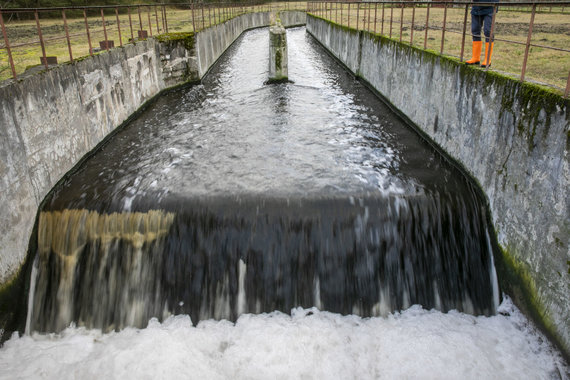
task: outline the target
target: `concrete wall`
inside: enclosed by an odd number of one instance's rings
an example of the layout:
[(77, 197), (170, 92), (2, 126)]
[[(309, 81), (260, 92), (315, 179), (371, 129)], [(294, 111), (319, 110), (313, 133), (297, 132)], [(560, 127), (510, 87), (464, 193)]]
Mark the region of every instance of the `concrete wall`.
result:
[[(220, 25), (200, 32), (194, 37), (186, 35), (152, 38), (67, 64), (33, 75), (24, 75), (15, 81), (11, 80), (0, 83), (0, 206), (0, 289), (20, 268), (25, 257), (38, 206), (55, 184), (87, 154), (142, 106), (166, 88), (201, 78), (244, 30), (269, 25), (269, 13), (261, 13), (239, 16)], [(305, 24), (305, 12), (284, 12), (281, 16), (290, 25)]]
[(387, 39), (363, 32), (359, 33), (308, 15), (307, 30), (354, 73), (366, 81), (446, 152), (460, 163), (478, 182), (487, 195), (497, 236), (505, 257), (532, 294), (529, 299), (539, 310), (542, 321), (569, 353), (570, 349), (570, 269), (569, 265), (570, 213), (569, 209), (570, 169), (568, 153), (570, 146), (570, 102), (540, 88), (466, 66), (458, 62)]

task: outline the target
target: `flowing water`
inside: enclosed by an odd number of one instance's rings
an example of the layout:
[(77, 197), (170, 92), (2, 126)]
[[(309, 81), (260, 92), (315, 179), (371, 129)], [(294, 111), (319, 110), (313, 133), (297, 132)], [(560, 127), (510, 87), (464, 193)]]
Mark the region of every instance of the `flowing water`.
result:
[[(250, 31), (237, 41), (199, 86), (180, 88), (161, 97), (113, 138), (52, 193), (40, 215), (27, 331), (63, 333), (11, 339), (0, 353), (0, 369), (24, 358), (44, 364), (45, 343), (70, 360), (46, 370), (45, 364), (27, 367), (30, 374), (45, 370), (49, 377), (97, 377), (97, 367), (104, 377), (131, 378), (162, 373), (181, 378), (228, 377), (256, 378), (279, 377), (372, 377), (413, 376), (419, 368), (412, 355), (434, 355), (424, 377), (473, 377), (486, 371), (501, 378), (534, 372), (545, 378), (565, 376), (566, 366), (507, 299), (500, 307), (486, 208), (472, 184), (374, 96), (326, 55), (302, 28), (288, 30), (290, 83), (267, 85), (268, 30)], [(514, 363), (516, 355), (529, 356), (524, 367)], [(251, 359), (264, 354), (263, 364)], [(154, 356), (164, 359), (162, 368)]]

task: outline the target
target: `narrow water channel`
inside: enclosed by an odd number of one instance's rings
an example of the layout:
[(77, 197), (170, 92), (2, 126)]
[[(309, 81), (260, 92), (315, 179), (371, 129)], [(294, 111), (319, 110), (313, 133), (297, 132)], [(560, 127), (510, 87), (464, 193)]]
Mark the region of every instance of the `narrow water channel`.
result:
[(290, 83), (267, 85), (268, 35), (266, 28), (245, 33), (229, 50), (199, 86), (180, 88), (161, 97), (116, 135), (48, 198), (39, 219), (28, 328), (34, 335), (8, 341), (0, 353), (0, 365), (10, 373), (13, 364), (26, 357), (36, 363), (24, 370), (31, 375), (45, 367), (49, 350), (68, 357), (46, 372), (50, 378), (96, 377), (131, 378), (169, 373), (168, 378), (339, 378), (394, 378), (426, 374), (425, 378), (521, 378), (531, 373), (554, 378), (568, 370), (559, 357), (507, 299), (500, 304), (485, 204), (471, 182), (322, 50), (302, 28), (288, 30)]

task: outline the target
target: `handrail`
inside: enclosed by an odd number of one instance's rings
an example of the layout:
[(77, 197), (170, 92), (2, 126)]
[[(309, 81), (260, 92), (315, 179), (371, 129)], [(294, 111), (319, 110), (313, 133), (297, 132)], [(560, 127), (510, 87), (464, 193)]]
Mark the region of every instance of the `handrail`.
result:
[[(428, 39), (433, 38), (433, 31), (439, 31), (439, 54), (459, 58), (460, 63), (464, 61), (464, 57), (466, 38), (472, 36), (467, 24), (471, 25), (471, 18), (467, 16), (472, 5), (493, 7), (490, 40), (517, 46), (524, 46), (524, 53), (517, 63), (521, 61), (521, 69), (518, 78), (522, 81), (528, 81), (527, 74), (530, 53), (532, 48), (538, 48), (565, 54), (563, 66), (564, 73), (556, 73), (559, 79), (563, 74), (566, 80), (563, 96), (569, 98), (570, 92), (570, 37), (565, 46), (551, 46), (541, 41), (533, 41), (533, 27), (540, 7), (556, 7), (562, 11), (556, 13), (570, 14), (570, 1), (546, 2), (523, 2), (511, 3), (456, 1), (408, 1), (404, 0), (394, 1), (352, 1), (340, 0), (336, 1), (308, 1), (308, 13), (357, 30), (362, 30), (380, 34), (390, 38), (397, 38), (398, 42), (405, 43), (414, 46), (414, 29), (424, 30), (423, 43), (423, 49), (427, 49)], [(506, 12), (512, 8), (531, 7), (528, 11), (530, 18), (527, 31), (520, 35), (521, 41), (509, 39), (496, 33), (496, 23), (504, 22), (497, 15), (497, 11)], [(461, 35), (461, 42), (454, 42), (459, 46), (454, 50), (460, 50), (459, 56), (453, 54), (446, 46), (457, 35)], [(421, 10), (426, 11), (425, 23), (416, 21), (416, 14)], [(449, 16), (450, 11), (455, 11), (456, 15), (455, 28), (450, 27)], [(406, 28), (411, 30), (409, 41), (403, 41), (403, 32)], [(412, 13), (411, 20), (405, 20), (404, 11), (409, 9)], [(562, 89), (564, 85), (560, 81), (558, 87)], [(438, 8), (442, 10), (438, 14), (434, 14)], [(544, 84), (556, 87), (553, 83)], [(431, 30), (432, 36), (427, 36)], [(489, 70), (489, 64), (484, 70)], [(563, 25), (565, 20), (560, 20)], [(395, 9), (399, 10), (394, 14)]]

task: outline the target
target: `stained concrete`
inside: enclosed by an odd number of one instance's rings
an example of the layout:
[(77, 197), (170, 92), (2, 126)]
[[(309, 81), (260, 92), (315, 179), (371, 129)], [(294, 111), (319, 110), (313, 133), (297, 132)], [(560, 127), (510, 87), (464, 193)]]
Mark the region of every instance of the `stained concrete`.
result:
[(547, 92), (537, 91), (542, 96), (529, 96), (529, 88), (517, 81), (489, 74), (454, 61), (367, 33), (354, 31), (308, 15), (306, 29), (338, 59), (375, 89), (444, 151), (460, 163), (480, 185), (487, 196), (498, 240), (509, 260), (513, 261), (521, 273), (529, 276), (520, 280), (536, 290), (534, 301), (547, 327), (564, 347), (566, 353), (570, 352), (570, 214), (569, 207), (570, 169), (568, 153), (570, 146), (570, 102)]

